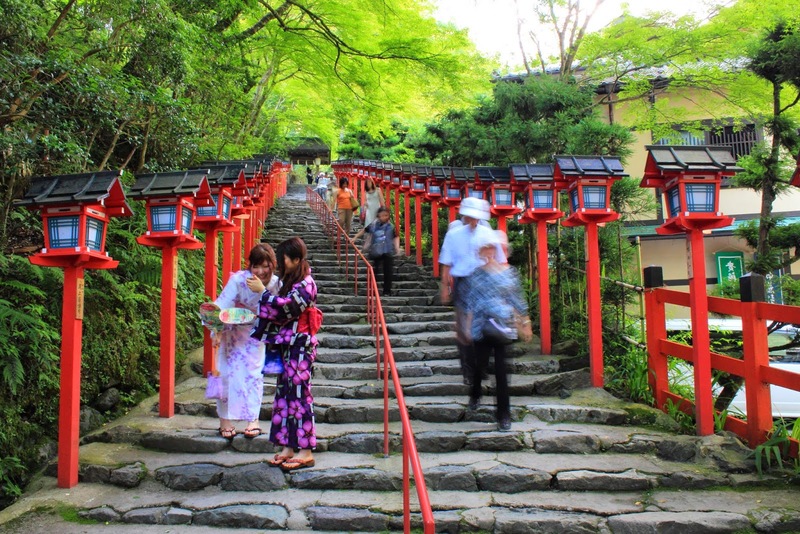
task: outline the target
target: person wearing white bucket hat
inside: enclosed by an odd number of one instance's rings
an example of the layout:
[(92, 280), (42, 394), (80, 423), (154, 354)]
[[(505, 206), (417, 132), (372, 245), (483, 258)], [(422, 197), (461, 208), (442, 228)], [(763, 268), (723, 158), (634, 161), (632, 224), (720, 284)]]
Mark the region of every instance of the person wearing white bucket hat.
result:
[[(442, 304), (452, 301), (455, 310), (456, 338), (461, 364), (464, 384), (472, 384), (475, 365), (474, 351), (465, 324), (467, 311), (464, 300), (467, 288), (466, 278), (484, 263), (479, 256), (478, 240), (489, 235), (494, 236), (494, 230), (478, 223), (490, 219), (489, 203), (485, 200), (472, 197), (462, 199), (459, 211), (464, 225), (449, 230), (445, 236), (439, 259), (441, 266), (441, 289), (440, 296)], [(497, 259), (505, 264), (506, 259), (501, 246), (497, 245)]]

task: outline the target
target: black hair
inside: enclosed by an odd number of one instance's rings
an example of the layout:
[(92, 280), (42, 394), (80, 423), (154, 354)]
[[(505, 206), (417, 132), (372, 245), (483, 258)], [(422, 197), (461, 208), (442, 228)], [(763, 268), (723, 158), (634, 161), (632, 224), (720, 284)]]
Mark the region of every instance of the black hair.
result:
[(348, 184), (349, 186), (349, 182), (347, 178), (344, 177), (339, 180), (339, 187), (342, 188), (347, 187)]
[[(284, 297), (290, 292), (293, 286), (304, 279), (310, 272), (310, 265), (307, 260), (307, 248), (301, 237), (293, 237), (283, 241), (277, 245), (276, 252), (282, 285), (279, 294)], [(300, 259), (301, 261), (296, 270), (290, 273), (284, 272), (285, 266), (285, 257), (292, 259)]]

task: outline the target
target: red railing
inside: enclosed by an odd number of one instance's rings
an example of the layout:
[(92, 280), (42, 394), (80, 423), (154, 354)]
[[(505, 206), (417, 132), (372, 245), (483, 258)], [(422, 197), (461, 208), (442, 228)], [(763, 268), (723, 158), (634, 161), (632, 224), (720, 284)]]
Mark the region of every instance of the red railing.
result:
[[(711, 368), (742, 378), (745, 389), (746, 411), (746, 420), (727, 414), (724, 428), (742, 436), (753, 448), (766, 441), (773, 426), (773, 419), (770, 384), (800, 392), (800, 374), (769, 366), (768, 322), (775, 321), (800, 325), (800, 307), (759, 302), (749, 302), (717, 297), (708, 297), (708, 312), (742, 318), (743, 359), (712, 352), (708, 346), (701, 355), (710, 358)], [(669, 401), (685, 413), (695, 417), (694, 405), (692, 401), (669, 390), (668, 371), (668, 357), (674, 357), (694, 364), (694, 354), (691, 346), (667, 339), (666, 315), (665, 306), (669, 304), (688, 308), (690, 304), (689, 293), (657, 287), (645, 288), (648, 358), (651, 386), (657, 407), (665, 411)], [(704, 389), (708, 395), (713, 386), (709, 383), (693, 383), (696, 394)], [(798, 442), (792, 440), (790, 454), (796, 457), (798, 453)], [(714, 427), (712, 419), (710, 427)]]
[(340, 225), (324, 200), (313, 189), (307, 188), (307, 199), (309, 204), (320, 219), (327, 234), (333, 238), (339, 263), (344, 264), (346, 276), (354, 276), (354, 292), (358, 294), (358, 281), (360, 269), (365, 271), (367, 276), (367, 318), (371, 326), (375, 340), (377, 373), (380, 380), (382, 366), (384, 386), (384, 454), (389, 456), (389, 377), (391, 376), (400, 416), (402, 433), (404, 533), (411, 533), (410, 479), (409, 464), (413, 474), (421, 514), (424, 534), (431, 534), (435, 532), (433, 515), (419, 456), (395, 362), (379, 295), (377, 282), (372, 267)]

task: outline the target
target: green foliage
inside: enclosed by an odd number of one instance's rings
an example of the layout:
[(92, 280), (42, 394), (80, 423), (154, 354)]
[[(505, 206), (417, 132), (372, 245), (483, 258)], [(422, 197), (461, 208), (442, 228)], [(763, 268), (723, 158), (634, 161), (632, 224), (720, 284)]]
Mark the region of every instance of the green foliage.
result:
[(785, 420), (781, 419), (775, 422), (767, 440), (757, 446), (752, 452), (755, 462), (757, 471), (761, 476), (765, 470), (769, 470), (773, 468), (782, 468), (788, 456), (789, 448), (791, 444), (790, 439), (795, 430), (789, 430), (789, 426)]
[(484, 98), (471, 110), (449, 110), (437, 121), (426, 125), (426, 133), (415, 143), (419, 154), (434, 162), (451, 166), (505, 165), (510, 163), (551, 161), (553, 155), (563, 153), (628, 155), (632, 137), (627, 128), (603, 123), (594, 117), (592, 109), (593, 92), (588, 87), (545, 77), (529, 77), (524, 83), (496, 82), (492, 99)]
[(22, 495), (22, 490), (18, 483), (18, 477), (19, 473), (24, 472), (25, 468), (18, 458), (14, 457), (5, 457), (0, 459), (0, 493), (9, 498), (16, 498)]
[(1, 0), (0, 57), (0, 218), (0, 248), (5, 248), (12, 199), (22, 193), (30, 176), (125, 168), (138, 172), (182, 168), (210, 159), (240, 159), (267, 152), (286, 155), (287, 137), (317, 135), (333, 146), (347, 124), (369, 124), (371, 135), (398, 119), (409, 120), (432, 116), (436, 109), (459, 105), (488, 88), (490, 65), (477, 55), (465, 32), (437, 23), (423, 0), (320, 0), (313, 2), (228, 2), (224, 3), (122, 0), (87, 3), (46, 0)]
[[(612, 338), (604, 356), (604, 371), (606, 375), (605, 387), (618, 396), (649, 405), (653, 405), (653, 398), (649, 383), (649, 373), (647, 351), (629, 345), (613, 346), (616, 341)], [(620, 340), (615, 344), (625, 343)]]
[(695, 433), (695, 424), (693, 418), (688, 414), (680, 409), (680, 404), (674, 403), (671, 399), (667, 399), (664, 409), (669, 416), (677, 422), (678, 422), (683, 432), (687, 434)]
[[(5, 422), (0, 431), (0, 465), (0, 506), (8, 505), (18, 495), (18, 491), (48, 458), (43, 451), (57, 439), (58, 424), (62, 275), (61, 269), (37, 267), (20, 255), (0, 255), (0, 417)], [(122, 261), (116, 270), (92, 270), (85, 273), (84, 317), (83, 322), (81, 403), (90, 407), (101, 393), (112, 386), (119, 390), (122, 402), (118, 409), (123, 411), (156, 391), (159, 373), (160, 277), (160, 250), (135, 244), (135, 236), (144, 232), (144, 212), (142, 208), (130, 219), (113, 219), (109, 225), (107, 248), (111, 257)], [(203, 255), (197, 251), (181, 251), (179, 258), (178, 302), (176, 313), (176, 360), (179, 369), (186, 352), (202, 344), (202, 333), (196, 314), (197, 306), (204, 300)], [(144, 266), (156, 267), (159, 275), (153, 278), (138, 269)]]

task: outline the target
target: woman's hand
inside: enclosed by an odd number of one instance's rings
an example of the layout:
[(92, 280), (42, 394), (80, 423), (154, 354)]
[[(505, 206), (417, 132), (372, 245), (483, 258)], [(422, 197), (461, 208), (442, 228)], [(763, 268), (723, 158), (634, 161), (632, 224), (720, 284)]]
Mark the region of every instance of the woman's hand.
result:
[(265, 289), (263, 282), (258, 278), (254, 276), (250, 276), (246, 281), (248, 288), (252, 291), (256, 293), (263, 293)]

